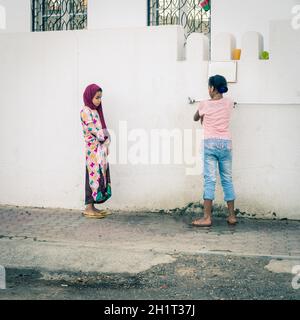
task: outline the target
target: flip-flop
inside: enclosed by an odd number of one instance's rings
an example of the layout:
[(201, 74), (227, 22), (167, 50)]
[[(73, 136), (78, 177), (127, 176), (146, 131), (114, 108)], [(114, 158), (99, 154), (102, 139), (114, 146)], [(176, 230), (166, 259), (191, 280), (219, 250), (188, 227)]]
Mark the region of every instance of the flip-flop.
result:
[(88, 214), (84, 212), (82, 212), (82, 215), (87, 218), (100, 219), (105, 218), (105, 215), (101, 214)]
[(192, 226), (197, 227), (211, 227), (212, 226), (212, 222), (211, 224), (194, 224), (192, 221)]
[(112, 215), (112, 212), (111, 212), (107, 210), (101, 210), (100, 214), (107, 215), (105, 216)]

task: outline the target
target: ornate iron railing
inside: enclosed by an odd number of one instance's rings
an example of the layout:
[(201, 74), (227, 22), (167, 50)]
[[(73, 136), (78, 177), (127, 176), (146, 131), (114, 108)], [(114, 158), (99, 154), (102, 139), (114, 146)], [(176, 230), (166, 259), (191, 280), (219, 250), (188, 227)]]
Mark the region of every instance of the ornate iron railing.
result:
[(88, 0), (32, 0), (32, 31), (49, 31), (68, 30), (85, 29), (87, 26), (87, 4)]
[(204, 3), (209, 3), (209, 1), (197, 0), (148, 0), (148, 26), (169, 25), (182, 25), (184, 28), (186, 36), (193, 32), (198, 32), (203, 33), (209, 36), (210, 34), (210, 12), (209, 5), (204, 8), (200, 5)]

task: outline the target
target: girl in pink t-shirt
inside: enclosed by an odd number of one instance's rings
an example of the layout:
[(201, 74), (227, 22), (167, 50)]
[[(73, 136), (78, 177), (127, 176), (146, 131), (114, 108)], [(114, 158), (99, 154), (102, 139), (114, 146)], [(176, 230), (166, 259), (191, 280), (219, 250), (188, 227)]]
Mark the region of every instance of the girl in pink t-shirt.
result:
[(237, 224), (234, 208), (235, 193), (232, 181), (232, 142), (229, 127), (230, 123), (230, 119), (234, 104), (231, 99), (222, 96), (228, 91), (226, 79), (223, 76), (217, 75), (209, 78), (209, 90), (210, 100), (200, 102), (199, 107), (194, 117), (195, 122), (201, 120), (204, 130), (204, 192), (203, 196), (204, 202), (204, 218), (193, 221), (193, 226), (207, 227), (212, 225), (212, 205), (214, 198), (216, 179), (216, 171), (218, 165), (224, 195), (224, 199), (227, 203), (229, 214), (227, 222), (232, 225)]

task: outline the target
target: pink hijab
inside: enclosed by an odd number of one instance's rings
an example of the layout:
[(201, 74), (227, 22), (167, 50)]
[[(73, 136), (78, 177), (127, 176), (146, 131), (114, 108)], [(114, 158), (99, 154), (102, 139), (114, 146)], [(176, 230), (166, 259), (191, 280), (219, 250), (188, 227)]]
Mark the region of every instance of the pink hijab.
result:
[(83, 96), (84, 104), (90, 108), (97, 111), (99, 115), (102, 127), (102, 129), (107, 129), (107, 127), (105, 121), (103, 112), (102, 103), (101, 103), (99, 107), (96, 107), (93, 103), (92, 101), (94, 97), (98, 91), (102, 91), (101, 87), (95, 84), (90, 84), (85, 90)]

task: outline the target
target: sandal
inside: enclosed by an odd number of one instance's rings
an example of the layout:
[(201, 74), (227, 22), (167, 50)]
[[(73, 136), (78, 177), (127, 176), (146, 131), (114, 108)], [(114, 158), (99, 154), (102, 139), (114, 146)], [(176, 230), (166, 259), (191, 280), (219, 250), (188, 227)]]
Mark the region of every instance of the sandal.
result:
[(104, 215), (105, 216), (112, 215), (112, 212), (108, 210), (100, 210), (100, 214)]
[(212, 225), (212, 221), (211, 223), (207, 223), (199, 224), (194, 222), (200, 221), (203, 219), (197, 219), (199, 220), (195, 220), (192, 222), (192, 226), (199, 227), (211, 227)]
[(87, 218), (101, 219), (106, 217), (107, 216), (102, 213), (95, 213), (97, 212), (93, 213), (89, 212), (90, 213), (84, 212), (82, 212), (82, 215)]

